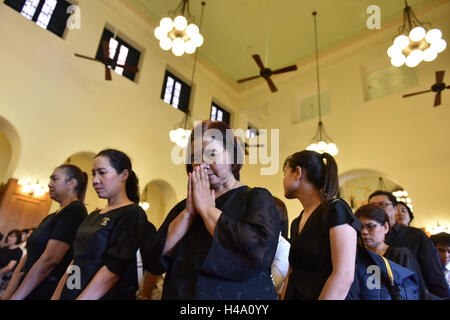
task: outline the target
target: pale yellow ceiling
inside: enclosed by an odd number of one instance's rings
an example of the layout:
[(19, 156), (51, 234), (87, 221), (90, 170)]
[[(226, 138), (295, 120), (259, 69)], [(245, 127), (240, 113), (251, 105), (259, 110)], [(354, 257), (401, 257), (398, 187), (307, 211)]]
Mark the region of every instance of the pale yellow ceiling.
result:
[[(239, 0), (206, 0), (205, 10), (201, 32), (204, 36), (205, 41), (199, 52), (199, 57), (205, 60), (218, 72), (235, 83), (237, 79), (259, 74), (259, 70), (251, 55), (259, 54), (266, 66), (274, 70), (291, 64), (295, 64), (314, 55), (314, 23), (312, 12), (317, 10), (319, 49), (321, 53), (351, 41), (373, 31), (367, 28), (366, 21), (370, 15), (366, 12), (369, 5), (378, 5), (381, 10), (381, 28), (398, 20), (399, 27), (404, 7), (404, 0)], [(143, 13), (155, 26), (159, 24), (159, 20), (177, 7), (181, 0), (123, 0)], [(440, 0), (409, 0), (408, 3), (420, 19), (420, 11), (444, 1)], [(201, 9), (201, 0), (190, 0), (190, 10), (199, 24)]]

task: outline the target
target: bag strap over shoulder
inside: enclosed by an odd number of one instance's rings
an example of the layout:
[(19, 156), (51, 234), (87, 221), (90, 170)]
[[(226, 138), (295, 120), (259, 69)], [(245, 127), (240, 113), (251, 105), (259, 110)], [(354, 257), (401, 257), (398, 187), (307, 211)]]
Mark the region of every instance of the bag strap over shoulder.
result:
[(352, 212), (354, 211), (350, 208), (350, 207), (347, 202), (340, 198), (334, 198), (330, 200), (327, 207), (328, 211), (330, 209), (332, 205), (336, 204), (337, 202), (341, 203), (345, 206), (346, 206), (349, 211)]
[(385, 257), (380, 255), (382, 258), (385, 264), (389, 278), (391, 285), (392, 286), (396, 285), (395, 284), (394, 281), (394, 276), (391, 269), (390, 265), (388, 261)]
[[(350, 212), (354, 215), (353, 211), (346, 201), (340, 198), (335, 198), (330, 200), (327, 206), (327, 210), (330, 210), (332, 206), (339, 202), (340, 203)], [(365, 248), (365, 246), (362, 240), (361, 233), (361, 226), (362, 228), (361, 222), (357, 218), (355, 224), (352, 225), (355, 229), (357, 232), (357, 237), (361, 245), (361, 246)], [(342, 207), (336, 206), (336, 210), (342, 210)]]

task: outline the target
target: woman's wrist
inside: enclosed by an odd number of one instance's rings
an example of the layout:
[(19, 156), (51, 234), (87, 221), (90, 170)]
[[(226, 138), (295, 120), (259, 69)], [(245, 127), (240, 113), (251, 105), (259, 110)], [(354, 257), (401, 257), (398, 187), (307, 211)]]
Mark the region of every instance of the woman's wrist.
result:
[(202, 216), (207, 216), (211, 214), (209, 213), (215, 212), (217, 208), (216, 209), (215, 205), (209, 205), (211, 206), (206, 206), (200, 209), (199, 210), (199, 214)]
[(186, 208), (182, 214), (183, 214), (183, 216), (188, 222), (194, 220), (197, 215), (195, 211), (193, 210), (189, 210)]

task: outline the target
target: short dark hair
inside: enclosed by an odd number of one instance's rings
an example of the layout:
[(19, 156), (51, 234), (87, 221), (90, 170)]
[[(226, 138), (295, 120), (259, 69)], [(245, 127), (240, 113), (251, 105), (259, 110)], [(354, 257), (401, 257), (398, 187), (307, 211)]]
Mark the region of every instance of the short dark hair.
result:
[(442, 232), (431, 236), (430, 239), (436, 246), (439, 245), (450, 247), (450, 234), (449, 234), (445, 232)]
[(370, 194), (368, 200), (370, 201), (371, 198), (377, 196), (382, 195), (387, 196), (390, 202), (395, 206), (397, 205), (397, 201), (395, 196), (390, 192), (385, 191), (381, 190), (377, 190)]
[(22, 240), (22, 231), (18, 230), (19, 229), (15, 229), (8, 232), (6, 237), (5, 238), (5, 243), (8, 243), (8, 239), (10, 235), (15, 234), (16, 236), (16, 245), (20, 244)]
[(231, 171), (236, 180), (240, 180), (240, 171), (243, 165), (244, 153), (239, 140), (237, 136), (233, 133), (231, 136), (233, 139), (233, 150), (228, 150), (227, 147), (228, 147), (226, 139), (227, 137), (227, 130), (232, 133), (231, 127), (223, 121), (218, 121), (204, 120), (194, 128), (191, 133), (188, 144), (187, 149), (187, 156), (186, 169), (187, 173), (193, 172), (193, 167), (191, 163), (191, 149), (193, 145), (193, 142), (196, 137), (194, 136), (194, 132), (201, 129), (202, 136), (207, 130), (211, 129), (215, 129), (220, 131), (222, 135), (222, 140), (221, 142), (224, 148), (229, 154), (233, 156), (233, 162), (231, 165)]
[(398, 205), (400, 204), (404, 206), (404, 208), (405, 206), (407, 210), (410, 218), (410, 221), (411, 223), (414, 218), (414, 216), (409, 206), (405, 203), (401, 201), (398, 201), (397, 204)]
[(390, 229), (389, 218), (389, 217), (385, 211), (385, 210), (377, 206), (371, 204), (367, 204), (358, 208), (355, 212), (355, 216), (359, 218), (362, 217), (376, 221), (379, 223), (383, 224), (383, 225), (387, 223)]

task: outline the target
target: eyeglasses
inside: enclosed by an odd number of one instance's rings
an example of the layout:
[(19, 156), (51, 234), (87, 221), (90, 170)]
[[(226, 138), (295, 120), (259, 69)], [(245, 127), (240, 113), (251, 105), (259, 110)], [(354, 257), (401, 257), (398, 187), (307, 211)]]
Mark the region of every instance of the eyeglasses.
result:
[(384, 225), (380, 223), (376, 224), (371, 223), (369, 224), (362, 225), (361, 231), (363, 229), (365, 229), (370, 232), (371, 231), (377, 227), (377, 226), (381, 226)]
[(384, 209), (388, 207), (390, 205), (394, 206), (392, 202), (371, 202), (370, 204)]

